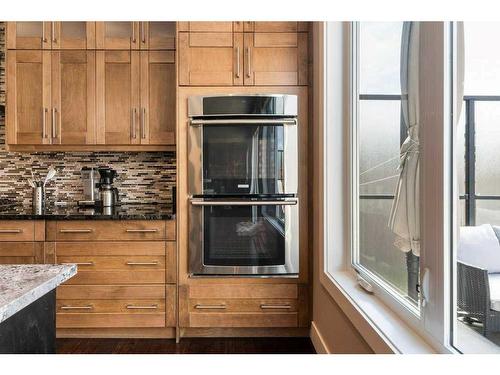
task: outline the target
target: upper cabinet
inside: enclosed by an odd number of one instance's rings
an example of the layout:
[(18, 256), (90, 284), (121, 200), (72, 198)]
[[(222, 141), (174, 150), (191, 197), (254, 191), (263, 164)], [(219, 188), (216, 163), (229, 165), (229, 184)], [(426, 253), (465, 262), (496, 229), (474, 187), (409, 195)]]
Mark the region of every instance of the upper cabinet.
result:
[(95, 49), (95, 22), (7, 22), (7, 49)]
[(107, 50), (124, 50), (128, 49), (135, 50), (171, 50), (175, 49), (175, 43), (176, 29), (175, 22), (96, 22), (96, 48)]
[(291, 86), (308, 85), (308, 24), (303, 22), (239, 22), (179, 22), (179, 84), (186, 86), (236, 86), (240, 85), (253, 86), (282, 85)]

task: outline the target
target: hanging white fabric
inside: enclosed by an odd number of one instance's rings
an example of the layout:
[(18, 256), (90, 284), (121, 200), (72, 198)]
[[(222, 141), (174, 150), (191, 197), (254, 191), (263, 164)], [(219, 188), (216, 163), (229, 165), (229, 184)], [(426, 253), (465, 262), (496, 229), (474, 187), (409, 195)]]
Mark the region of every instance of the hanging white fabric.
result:
[(402, 34), (401, 53), (401, 106), (402, 116), (407, 132), (407, 137), (401, 147), (400, 154), (399, 177), (389, 219), (389, 227), (396, 235), (395, 246), (405, 252), (411, 251), (419, 257), (420, 251), (420, 199), (419, 176), (420, 152), (419, 137), (419, 27), (419, 22), (404, 22)]

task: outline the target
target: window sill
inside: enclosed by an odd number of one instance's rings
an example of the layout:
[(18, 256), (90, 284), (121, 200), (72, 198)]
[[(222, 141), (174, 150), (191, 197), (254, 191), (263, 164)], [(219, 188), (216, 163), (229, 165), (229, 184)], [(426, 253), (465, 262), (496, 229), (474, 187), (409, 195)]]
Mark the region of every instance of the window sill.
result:
[(336, 272), (333, 278), (323, 272), (321, 276), (321, 283), (340, 307), (375, 353), (427, 354), (438, 353), (439, 351), (435, 349), (424, 340), (421, 335), (395, 314), (391, 309), (375, 296), (367, 293), (359, 287), (353, 274), (346, 271)]

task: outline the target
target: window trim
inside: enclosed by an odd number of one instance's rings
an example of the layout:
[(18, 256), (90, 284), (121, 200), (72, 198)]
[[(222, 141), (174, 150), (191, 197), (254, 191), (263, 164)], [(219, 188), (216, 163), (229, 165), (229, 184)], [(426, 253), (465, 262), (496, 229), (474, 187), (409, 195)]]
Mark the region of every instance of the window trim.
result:
[[(345, 203), (337, 207), (337, 202), (345, 202), (346, 193), (350, 191), (349, 181), (346, 177), (349, 173), (346, 149), (347, 140), (346, 125), (350, 122), (348, 106), (346, 102), (346, 88), (349, 87), (345, 72), (350, 60), (350, 23), (333, 22), (318, 24), (315, 29), (319, 51), (315, 57), (319, 59), (317, 78), (315, 82), (315, 93), (318, 97), (318, 125), (319, 142), (316, 149), (319, 154), (319, 178), (320, 207), (317, 206), (323, 239), (319, 241), (320, 282), (339, 305), (375, 352), (441, 352), (446, 353), (457, 352), (452, 348), (443, 344), (442, 337), (425, 331), (421, 326), (416, 326), (400, 315), (392, 304), (376, 296), (365, 294), (359, 295), (359, 290), (356, 286), (354, 271), (348, 267), (350, 258), (345, 252), (349, 247), (349, 224), (351, 220)], [(430, 280), (434, 283), (440, 279), (444, 287), (443, 269), (442, 269)], [(396, 326), (401, 327), (395, 332), (389, 328)], [(443, 92), (439, 91), (440, 98), (444, 100)], [(436, 22), (434, 27), (444, 24)], [(328, 142), (328, 147), (323, 146)]]

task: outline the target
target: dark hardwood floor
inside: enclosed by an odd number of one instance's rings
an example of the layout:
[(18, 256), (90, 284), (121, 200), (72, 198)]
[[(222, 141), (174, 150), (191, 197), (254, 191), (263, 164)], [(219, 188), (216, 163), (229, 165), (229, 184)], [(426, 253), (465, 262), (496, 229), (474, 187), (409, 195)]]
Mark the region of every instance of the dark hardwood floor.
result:
[(183, 338), (178, 345), (173, 339), (57, 339), (57, 354), (63, 354), (314, 354), (315, 350), (309, 338)]

